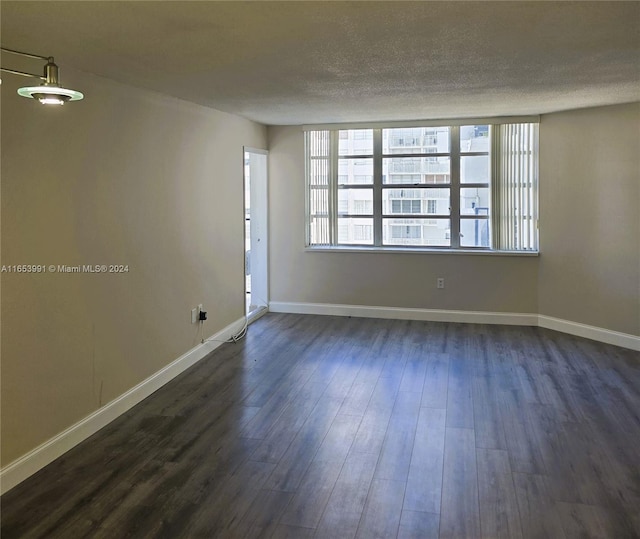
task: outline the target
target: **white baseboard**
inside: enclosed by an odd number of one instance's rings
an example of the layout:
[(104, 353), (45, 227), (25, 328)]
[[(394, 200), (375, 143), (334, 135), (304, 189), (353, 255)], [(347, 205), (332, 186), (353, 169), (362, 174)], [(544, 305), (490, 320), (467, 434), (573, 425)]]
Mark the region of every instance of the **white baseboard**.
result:
[(537, 314), (463, 311), (362, 306), (354, 305), (283, 302), (271, 302), (268, 307), (271, 312), (344, 316), (447, 322), (494, 324), (532, 326), (536, 326), (553, 330), (635, 350), (640, 352), (640, 337), (597, 327)]
[(538, 326), (543, 328), (550, 329), (577, 336), (638, 351), (640, 351), (640, 337), (593, 326), (551, 317), (543, 315), (538, 315)]
[(111, 422), (150, 395), (165, 384), (202, 359), (242, 328), (245, 322), (244, 316), (210, 337), (216, 341), (208, 341), (195, 347), (171, 363), (137, 385), (83, 419), (0, 470), (0, 494), (3, 494)]
[(491, 324), (537, 326), (538, 315), (534, 314), (492, 312), (424, 309), (332, 304), (303, 303), (283, 302), (271, 302), (268, 307), (270, 312), (363, 317), (370, 318), (393, 319), (428, 321)]
[(247, 315), (247, 323), (249, 324), (257, 320), (269, 312), (268, 307), (266, 306), (262, 306)]

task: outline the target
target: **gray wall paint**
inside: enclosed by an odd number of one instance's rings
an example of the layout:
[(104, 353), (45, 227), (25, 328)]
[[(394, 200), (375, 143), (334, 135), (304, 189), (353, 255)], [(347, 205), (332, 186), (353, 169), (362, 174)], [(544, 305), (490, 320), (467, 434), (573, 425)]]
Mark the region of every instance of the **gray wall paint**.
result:
[(2, 462), (4, 466), (115, 398), (182, 355), (201, 341), (196, 326), (190, 324), (190, 310), (201, 302), (208, 310), (205, 335), (210, 336), (244, 315), (243, 176), (243, 145), (266, 148), (266, 128), (237, 117), (66, 69), (64, 82), (85, 92), (86, 100), (52, 110), (16, 95), (17, 77), (2, 77), (2, 264), (129, 264), (128, 274), (2, 274)]
[[(348, 304), (413, 308), (530, 313), (537, 313), (635, 335), (640, 335), (640, 190), (639, 104), (630, 104), (543, 115), (540, 129), (541, 255), (537, 258), (415, 254), (334, 253), (304, 252), (304, 172), (302, 131), (300, 127), (269, 127), (271, 194), (271, 296), (273, 301)], [(436, 290), (435, 281), (438, 276), (446, 277), (446, 290)]]
[(539, 274), (539, 306), (541, 314), (640, 336), (640, 104), (636, 103), (543, 115), (540, 127), (540, 166), (541, 250)]
[[(50, 111), (14, 94), (19, 81), (2, 80), (2, 264), (129, 264), (130, 272), (122, 275), (2, 274), (2, 466), (11, 462), (136, 385), (198, 343), (200, 337), (189, 321), (189, 310), (200, 302), (210, 309), (205, 333), (213, 334), (243, 314), (242, 146), (267, 147), (267, 129), (243, 119), (66, 69), (65, 82), (86, 92), (87, 100)], [(298, 127), (275, 127), (268, 129), (270, 152), (271, 299), (280, 301), (543, 314), (640, 335), (640, 198), (638, 130), (640, 107), (636, 104), (545, 115), (541, 124), (541, 163), (542, 253), (539, 258), (475, 256), (304, 252), (304, 190), (302, 130)], [(436, 290), (435, 278), (446, 277), (446, 290)]]
[[(498, 257), (471, 255), (351, 253), (304, 252), (304, 173), (302, 128), (298, 127), (269, 127), (270, 160), (271, 301), (326, 303), (412, 308), (531, 313), (537, 313), (537, 257)], [(436, 289), (436, 277), (446, 277), (446, 290)]]

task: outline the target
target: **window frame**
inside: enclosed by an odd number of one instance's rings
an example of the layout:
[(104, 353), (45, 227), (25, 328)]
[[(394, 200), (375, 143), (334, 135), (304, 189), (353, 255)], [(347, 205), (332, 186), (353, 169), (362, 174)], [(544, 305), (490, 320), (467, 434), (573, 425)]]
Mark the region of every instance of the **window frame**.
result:
[[(489, 188), (489, 208), (493, 205), (496, 186), (492, 184), (495, 156), (493, 140), (493, 127), (503, 124), (539, 123), (539, 117), (514, 117), (510, 118), (448, 120), (438, 121), (393, 122), (382, 124), (334, 124), (323, 126), (302, 126), (305, 131), (327, 130), (331, 139), (329, 160), (331, 169), (328, 188), (337, 210), (337, 194), (339, 189), (367, 189), (373, 192), (373, 214), (339, 214), (335, 211), (329, 213), (331, 242), (323, 244), (312, 244), (309, 215), (309, 196), (307, 192), (306, 237), (306, 249), (312, 251), (323, 250), (427, 252), (490, 254), (513, 254), (536, 255), (540, 252), (537, 240), (538, 219), (537, 202), (537, 175), (533, 182), (529, 179), (536, 202), (535, 214), (529, 218), (535, 219), (536, 248), (516, 249), (499, 249), (494, 245), (496, 234), (491, 230), (489, 234), (489, 246), (464, 246), (460, 236), (461, 224), (466, 220), (487, 221), (492, 229), (495, 225), (495, 218), (491, 209), (488, 214), (463, 214), (461, 206), (461, 189)], [(450, 223), (449, 245), (398, 245), (383, 242), (383, 228), (385, 219), (393, 220), (398, 218), (430, 220), (445, 219)], [(400, 158), (411, 158), (420, 159), (449, 157), (449, 183), (386, 183), (383, 174), (383, 163), (385, 159)], [(423, 149), (421, 153), (390, 153), (383, 153), (383, 130), (400, 127), (437, 128), (449, 128), (449, 152), (439, 152)], [(428, 213), (428, 197), (421, 197), (420, 213), (395, 213), (391, 211), (391, 201), (398, 198), (387, 197), (388, 209), (383, 205), (384, 191), (393, 189), (411, 189), (425, 192), (434, 189), (449, 189), (450, 214)], [(373, 244), (338, 242), (338, 218), (368, 218), (373, 220)], [(340, 159), (373, 159), (373, 184), (338, 183), (338, 163)], [(373, 140), (373, 154), (350, 154), (338, 152), (338, 143), (348, 138), (344, 131), (370, 129)], [(468, 151), (460, 148), (460, 126), (488, 125), (489, 135), (488, 150)], [(461, 173), (462, 157), (489, 156), (489, 176), (487, 182), (462, 182)], [(536, 160), (534, 166), (537, 172), (538, 151), (536, 139), (534, 154)], [(309, 181), (305, 179), (305, 186), (309, 189)], [(415, 225), (424, 226), (424, 222)]]

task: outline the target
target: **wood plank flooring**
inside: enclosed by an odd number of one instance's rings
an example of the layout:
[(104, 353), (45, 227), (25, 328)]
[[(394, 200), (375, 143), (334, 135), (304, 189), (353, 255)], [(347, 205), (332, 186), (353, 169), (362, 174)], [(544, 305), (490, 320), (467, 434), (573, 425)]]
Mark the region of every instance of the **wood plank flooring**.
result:
[(537, 328), (270, 314), (251, 325), (246, 340), (223, 346), (111, 424), (2, 497), (1, 538), (317, 538), (341, 539), (408, 538), (640, 538), (640, 353)]

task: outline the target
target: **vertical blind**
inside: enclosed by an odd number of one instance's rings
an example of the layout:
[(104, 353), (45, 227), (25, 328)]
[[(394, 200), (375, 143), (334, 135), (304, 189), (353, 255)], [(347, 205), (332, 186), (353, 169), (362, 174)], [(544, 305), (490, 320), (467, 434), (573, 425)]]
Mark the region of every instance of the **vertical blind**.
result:
[(307, 185), (308, 192), (307, 196), (309, 223), (307, 230), (307, 245), (326, 246), (332, 244), (332, 229), (330, 217), (333, 213), (329, 208), (333, 198), (330, 193), (331, 173), (331, 140), (330, 131), (325, 130), (321, 131), (305, 131), (305, 140), (306, 172), (308, 180)]
[(492, 153), (492, 173), (493, 187), (492, 191), (494, 224), (493, 229), (493, 248), (498, 250), (533, 251), (538, 250), (538, 222), (537, 191), (538, 167), (537, 163), (538, 123), (522, 123), (520, 124), (503, 124), (494, 126), (494, 135)]

